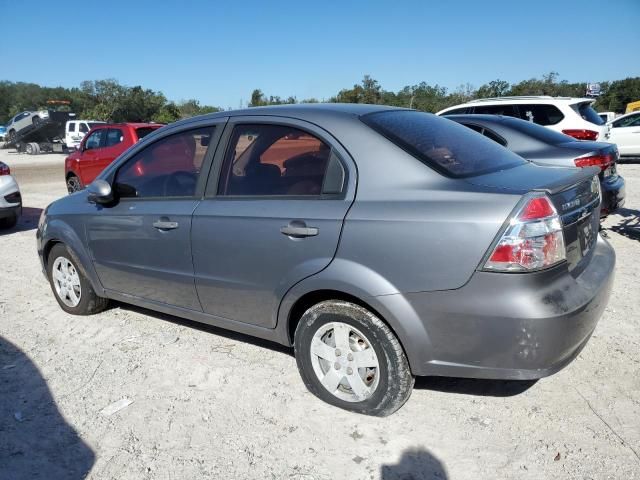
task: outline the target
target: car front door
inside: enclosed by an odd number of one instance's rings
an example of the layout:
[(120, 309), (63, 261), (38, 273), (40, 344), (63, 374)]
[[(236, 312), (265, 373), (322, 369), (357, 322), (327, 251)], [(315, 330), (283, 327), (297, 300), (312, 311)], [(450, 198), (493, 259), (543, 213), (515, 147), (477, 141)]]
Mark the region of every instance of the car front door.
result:
[(193, 214), (192, 243), (197, 292), (205, 312), (226, 319), (269, 328), (275, 327), (279, 302), (289, 288), (301, 280), (322, 270), (330, 263), (336, 251), (345, 216), (354, 198), (355, 186), (355, 169), (347, 152), (325, 131), (313, 125), (302, 122), (264, 117), (236, 117), (227, 125), (221, 145), (226, 144), (224, 151), (219, 147), (215, 162), (218, 181), (209, 181), (206, 195)]
[(115, 205), (108, 207), (96, 207), (96, 212), (87, 219), (86, 226), (89, 245), (98, 276), (103, 286), (110, 291), (158, 303), (201, 311), (194, 284), (191, 245), (191, 226), (192, 214), (202, 196), (210, 162), (220, 131), (219, 126), (208, 124), (166, 134), (128, 156), (108, 173), (116, 199)]
[(81, 158), (78, 166), (82, 184), (87, 185), (95, 179), (96, 164), (98, 163), (100, 152), (104, 145), (106, 139), (107, 129), (97, 129), (92, 132), (85, 138), (81, 144)]
[(617, 144), (620, 155), (640, 155), (640, 113), (638, 114), (627, 117), (614, 121), (611, 128), (609, 142)]
[[(87, 165), (87, 173), (90, 178), (94, 179), (114, 160), (125, 150), (125, 131), (121, 128), (110, 128), (106, 129), (102, 129), (105, 131), (105, 136), (103, 144), (96, 152), (96, 157), (95, 161)], [(127, 144), (133, 144), (130, 139)]]

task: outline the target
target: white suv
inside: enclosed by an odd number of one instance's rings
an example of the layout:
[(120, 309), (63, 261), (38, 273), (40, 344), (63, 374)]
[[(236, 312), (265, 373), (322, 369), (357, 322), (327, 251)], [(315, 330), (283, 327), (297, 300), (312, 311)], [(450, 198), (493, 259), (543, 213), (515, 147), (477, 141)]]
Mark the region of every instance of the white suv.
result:
[(588, 98), (581, 98), (538, 96), (513, 96), (505, 97), (479, 99), (445, 109), (437, 113), (437, 115), (470, 114), (490, 114), (510, 116), (527, 120), (571, 136), (580, 140), (591, 140), (608, 141), (610, 128), (591, 106), (595, 100)]

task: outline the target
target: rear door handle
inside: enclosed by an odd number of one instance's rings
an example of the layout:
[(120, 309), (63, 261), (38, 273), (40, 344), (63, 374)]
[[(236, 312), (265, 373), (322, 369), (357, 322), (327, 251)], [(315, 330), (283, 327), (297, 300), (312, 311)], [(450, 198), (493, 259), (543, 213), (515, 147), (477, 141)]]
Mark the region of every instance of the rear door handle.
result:
[(315, 227), (299, 226), (287, 225), (289, 226), (283, 226), (280, 230), (282, 234), (292, 237), (296, 238), (300, 238), (313, 236), (317, 236), (319, 232), (319, 229)]
[(168, 221), (162, 220), (158, 220), (153, 223), (153, 227), (160, 230), (170, 230), (178, 228), (179, 225), (178, 222)]

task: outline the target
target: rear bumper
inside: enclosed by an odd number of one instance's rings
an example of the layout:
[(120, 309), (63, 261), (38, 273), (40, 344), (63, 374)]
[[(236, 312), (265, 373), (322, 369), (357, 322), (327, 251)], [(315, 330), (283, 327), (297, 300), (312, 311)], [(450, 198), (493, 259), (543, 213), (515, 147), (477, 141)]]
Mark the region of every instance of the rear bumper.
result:
[(419, 375), (434, 375), (502, 379), (534, 379), (551, 375), (571, 362), (586, 344), (607, 304), (614, 277), (615, 253), (607, 241), (599, 237), (590, 261), (581, 273), (569, 272), (566, 264), (550, 270), (531, 274), (509, 274), (477, 272), (466, 286), (456, 290), (407, 294), (403, 295), (423, 322), (427, 336), (422, 350), (416, 351), (415, 342), (411, 342), (413, 351), (408, 351), (413, 373)]
[(624, 206), (626, 193), (625, 190), (625, 182), (622, 176), (617, 175), (613, 179), (601, 181), (602, 198), (601, 213), (601, 217), (605, 216)]

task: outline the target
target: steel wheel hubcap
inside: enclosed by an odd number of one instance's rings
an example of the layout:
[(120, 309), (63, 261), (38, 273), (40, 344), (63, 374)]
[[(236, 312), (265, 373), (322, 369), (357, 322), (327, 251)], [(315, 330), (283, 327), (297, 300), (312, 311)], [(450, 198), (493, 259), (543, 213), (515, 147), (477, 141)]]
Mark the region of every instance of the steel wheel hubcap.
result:
[(52, 278), (55, 290), (58, 297), (63, 303), (69, 307), (76, 307), (79, 303), (81, 299), (81, 287), (79, 275), (74, 265), (66, 257), (59, 257), (54, 260), (52, 271)]
[(380, 371), (378, 359), (376, 353), (367, 337), (357, 328), (342, 322), (330, 322), (319, 328), (312, 338), (310, 351), (313, 370), (321, 384), (333, 395), (342, 400), (350, 402), (360, 402), (372, 396), (379, 384)]

